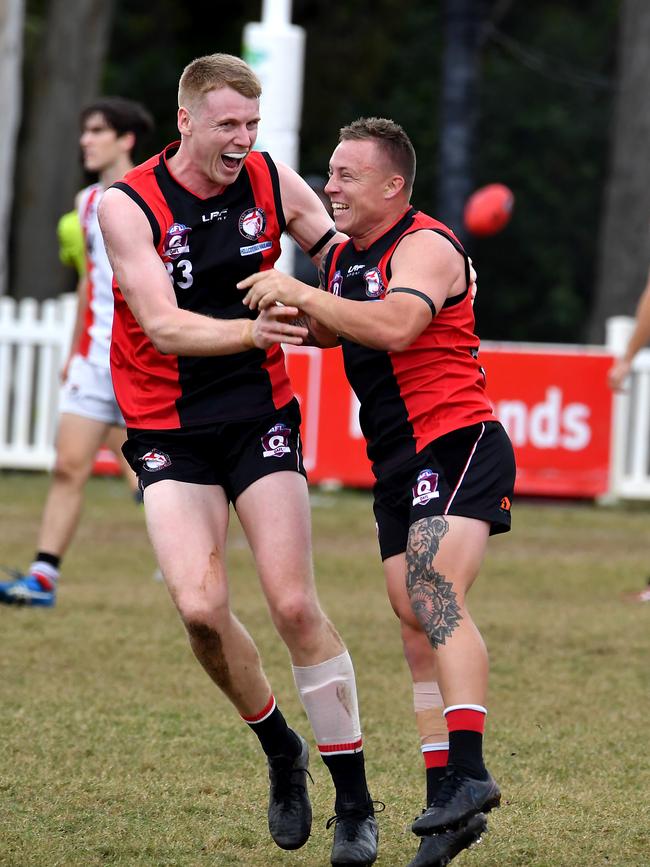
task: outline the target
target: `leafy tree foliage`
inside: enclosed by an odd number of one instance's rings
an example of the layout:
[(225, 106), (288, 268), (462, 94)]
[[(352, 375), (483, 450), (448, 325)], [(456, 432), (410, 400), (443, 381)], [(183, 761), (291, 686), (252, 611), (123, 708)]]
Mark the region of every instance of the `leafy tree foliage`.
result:
[(517, 42), (509, 48), (498, 42), (498, 33), (486, 43), (476, 165), (476, 185), (497, 181), (509, 184), (516, 196), (514, 218), (502, 235), (470, 243), (479, 271), (477, 317), (483, 338), (577, 342), (585, 341), (587, 320), (595, 279), (597, 238), (603, 186), (607, 167), (609, 122), (613, 92), (614, 61), (613, 50), (617, 6), (606, 0), (590, 0), (580, 4), (562, 3), (516, 4), (499, 29)]
[(647, 158), (650, 147), (650, 55), (647, 48), (650, 43), (650, 5), (644, 0), (623, 0), (621, 6), (619, 32), (617, 41), (618, 65), (613, 116), (612, 146), (602, 212), (598, 252), (598, 271), (591, 314), (590, 331), (595, 340), (602, 340), (604, 324), (610, 316), (633, 314), (637, 307), (640, 292), (646, 281), (650, 254), (650, 165)]
[[(609, 124), (615, 71), (614, 44), (620, 0), (584, 0), (580, 4), (550, 0), (532, 4), (514, 0), (492, 0), (487, 4), (495, 26), (486, 30), (481, 55), (482, 71), (473, 172), (476, 187), (496, 180), (510, 185), (516, 196), (514, 218), (502, 233), (486, 240), (469, 239), (468, 247), (480, 273), (476, 312), (482, 338), (578, 342), (584, 339), (595, 279), (597, 232), (607, 160)], [(361, 115), (385, 115), (398, 121), (409, 131), (419, 157), (414, 204), (435, 216), (439, 138), (439, 100), (443, 30), (443, 3), (395, 0), (293, 0), (293, 21), (307, 30), (307, 50), (301, 142), (301, 171), (324, 174), (340, 127)], [(219, 4), (198, 0), (183, 5), (164, 0), (153, 5), (142, 0), (117, 0), (103, 90), (143, 100), (159, 122), (151, 150), (175, 138), (176, 83), (182, 67), (194, 57), (215, 51), (240, 52), (244, 23), (260, 19), (261, 1)], [(36, 31), (45, 0), (31, 0), (30, 28)]]
[(242, 0), (238, 3), (226, 4), (197, 0), (184, 4), (164, 0), (153, 5), (143, 0), (117, 0), (117, 10), (104, 82), (104, 91), (143, 101), (156, 118), (157, 128), (151, 148), (161, 147), (178, 137), (176, 124), (177, 87), (180, 74), (185, 65), (196, 57), (216, 52), (241, 54), (243, 26), (250, 21), (259, 20), (261, 3)]
[[(485, 35), (474, 166), (476, 187), (496, 180), (510, 185), (516, 196), (515, 216), (505, 232), (487, 239), (468, 238), (467, 245), (479, 270), (479, 292), (476, 309), (479, 332), (484, 339), (536, 340), (578, 343), (586, 338), (586, 321), (594, 285), (599, 214), (607, 161), (608, 135), (615, 59), (613, 50), (618, 4), (602, 0), (588, 0), (580, 5), (567, 2), (512, 3), (507, 14)], [(406, 16), (402, 3), (383, 0), (377, 3), (353, 0), (336, 5), (315, 0), (295, 3), (296, 16), (309, 32), (302, 134), (302, 166), (309, 171), (324, 171), (339, 126), (364, 113), (391, 116), (406, 127), (418, 152), (418, 173), (413, 200), (418, 207), (434, 215), (438, 212), (436, 167), (439, 142), (439, 101), (442, 43), (442, 4), (412, 3)]]

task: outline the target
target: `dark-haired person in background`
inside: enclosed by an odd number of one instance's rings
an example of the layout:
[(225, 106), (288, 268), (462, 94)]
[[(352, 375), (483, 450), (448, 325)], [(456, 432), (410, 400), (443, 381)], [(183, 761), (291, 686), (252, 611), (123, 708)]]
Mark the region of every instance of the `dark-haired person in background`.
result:
[(64, 366), (54, 471), (42, 516), (35, 557), (26, 574), (0, 584), (0, 603), (50, 607), (55, 605), (61, 563), (77, 528), (82, 508), (84, 488), (91, 474), (98, 449), (108, 439), (113, 444), (117, 427), (124, 429), (124, 421), (116, 401), (110, 374), (109, 354), (113, 313), (112, 273), (97, 220), (97, 207), (104, 190), (133, 167), (133, 154), (140, 141), (153, 129), (153, 119), (140, 103), (119, 97), (103, 97), (89, 104), (82, 110), (80, 143), (85, 171), (98, 175), (98, 181), (78, 192), (75, 204), (85, 243), (85, 269), (78, 286), (78, 308), (69, 357)]

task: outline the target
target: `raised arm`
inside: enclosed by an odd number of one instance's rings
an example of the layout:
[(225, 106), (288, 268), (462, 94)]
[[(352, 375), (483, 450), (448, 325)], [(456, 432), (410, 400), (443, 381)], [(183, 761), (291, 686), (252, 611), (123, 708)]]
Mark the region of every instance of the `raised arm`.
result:
[(141, 209), (122, 191), (113, 188), (106, 191), (99, 205), (98, 216), (109, 260), (121, 291), (135, 318), (158, 351), (165, 354), (192, 356), (207, 356), (231, 354), (255, 347), (264, 349), (276, 342), (300, 344), (307, 335), (305, 328), (292, 325), (289, 320), (297, 315), (296, 308), (276, 308), (253, 320), (243, 318), (231, 320), (213, 318), (179, 308), (170, 279), (162, 261), (155, 250), (151, 228)]

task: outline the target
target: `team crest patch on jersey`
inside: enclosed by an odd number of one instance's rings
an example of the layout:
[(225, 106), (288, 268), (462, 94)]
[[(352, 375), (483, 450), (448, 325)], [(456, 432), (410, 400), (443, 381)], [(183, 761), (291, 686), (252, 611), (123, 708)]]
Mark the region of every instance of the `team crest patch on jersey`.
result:
[(167, 454), (154, 449), (152, 449), (142, 456), (139, 459), (143, 466), (143, 469), (152, 472), (157, 472), (171, 465), (171, 460)]
[(438, 474), (429, 469), (424, 469), (419, 473), (416, 484), (412, 489), (413, 499), (412, 506), (420, 505), (424, 505), (432, 499), (440, 497), (437, 489), (438, 481)]
[(377, 268), (371, 268), (363, 274), (366, 285), (366, 295), (371, 298), (378, 298), (383, 294), (384, 288), (381, 274)]
[(189, 236), (191, 229), (186, 225), (179, 223), (174, 223), (168, 229), (164, 238), (162, 254), (163, 258), (174, 260), (185, 254), (189, 254)]
[(265, 458), (274, 456), (279, 457), (290, 452), (289, 439), (291, 435), (291, 429), (282, 423), (278, 423), (271, 428), (261, 439), (263, 450), (263, 455)]
[(242, 236), (250, 240), (255, 240), (261, 236), (266, 228), (266, 216), (264, 210), (258, 207), (254, 207), (245, 211), (239, 218), (239, 230)]
[(329, 284), (329, 292), (336, 296), (341, 296), (341, 293), (343, 278), (342, 272), (337, 270), (333, 276)]

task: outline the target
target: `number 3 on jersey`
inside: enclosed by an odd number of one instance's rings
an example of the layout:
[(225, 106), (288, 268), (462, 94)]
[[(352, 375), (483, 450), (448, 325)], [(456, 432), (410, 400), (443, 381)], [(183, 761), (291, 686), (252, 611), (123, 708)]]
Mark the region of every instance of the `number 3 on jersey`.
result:
[[(192, 264), (190, 260), (183, 259), (175, 263), (171, 262), (165, 262), (166, 269), (173, 286), (174, 284), (180, 289), (187, 289), (191, 287), (194, 280), (192, 272)], [(180, 273), (180, 277), (175, 277), (174, 271), (176, 267)]]

